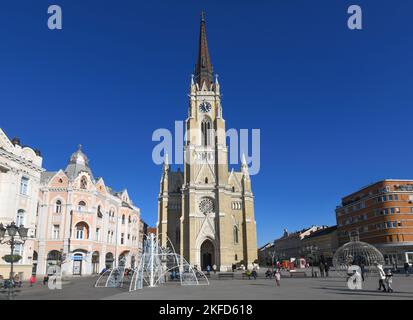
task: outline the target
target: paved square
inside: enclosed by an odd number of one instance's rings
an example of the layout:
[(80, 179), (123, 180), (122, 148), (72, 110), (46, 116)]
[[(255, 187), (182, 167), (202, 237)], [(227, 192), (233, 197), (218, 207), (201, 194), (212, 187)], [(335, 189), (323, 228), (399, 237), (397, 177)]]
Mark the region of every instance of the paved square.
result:
[[(395, 275), (393, 281), (394, 293), (384, 293), (377, 290), (378, 284), (377, 277), (367, 278), (363, 285), (363, 290), (357, 291), (348, 289), (344, 280), (333, 273), (329, 278), (288, 278), (285, 272), (280, 287), (276, 287), (274, 279), (266, 279), (261, 273), (257, 280), (242, 279), (240, 274), (237, 274), (234, 280), (219, 280), (212, 274), (209, 286), (181, 286), (177, 283), (168, 283), (162, 287), (152, 288), (146, 288), (129, 293), (127, 288), (94, 288), (96, 277), (74, 278), (64, 282), (62, 290), (50, 290), (39, 282), (32, 288), (27, 286), (18, 290), (16, 299), (54, 300), (65, 299), (78, 299), (82, 300), (99, 299), (134, 300), (219, 300), (223, 299), (230, 300), (254, 300), (258, 299), (271, 300), (288, 300), (305, 299), (326, 300), (349, 299), (359, 300), (364, 299), (413, 299), (413, 276)], [(4, 300), (4, 291), (1, 296)]]

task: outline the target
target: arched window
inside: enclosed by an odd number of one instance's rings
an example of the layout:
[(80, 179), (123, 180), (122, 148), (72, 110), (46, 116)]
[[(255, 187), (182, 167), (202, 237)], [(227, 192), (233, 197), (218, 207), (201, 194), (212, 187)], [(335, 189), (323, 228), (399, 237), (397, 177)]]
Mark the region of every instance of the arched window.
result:
[(208, 178), (206, 176), (205, 180), (205, 184), (208, 184)]
[(239, 242), (239, 231), (237, 226), (234, 226), (233, 230), (234, 242), (236, 244), (240, 243)]
[(239, 255), (235, 254), (235, 261), (238, 261), (238, 256)]
[(87, 189), (87, 180), (85, 176), (84, 175), (81, 179), (80, 184), (80, 188), (83, 189)]
[(89, 235), (88, 228), (87, 224), (83, 222), (79, 222), (75, 227), (75, 235), (76, 239), (80, 240), (87, 239)]
[(103, 214), (101, 210), (101, 205), (98, 205), (97, 210), (97, 216), (100, 218), (104, 217), (103, 216)]
[(21, 209), (19, 210), (18, 210), (16, 218), (16, 223), (17, 227), (21, 227), (19, 226), (24, 225), (25, 211)]
[(131, 223), (132, 221), (130, 214), (128, 218), (128, 223)]
[(78, 204), (78, 211), (85, 211), (86, 207), (86, 203), (84, 201), (80, 201)]
[(125, 215), (122, 215), (122, 224), (125, 224)]
[(24, 195), (28, 195), (28, 189), (29, 179), (26, 177), (22, 177), (20, 183), (20, 194)]
[(232, 192), (235, 192), (235, 187), (233, 186), (232, 188)]
[(207, 146), (211, 145), (210, 134), (212, 128), (211, 123), (208, 119), (204, 119), (201, 124), (202, 140), (202, 145)]
[(59, 200), (57, 200), (55, 204), (55, 213), (61, 213), (62, 209), (62, 202)]

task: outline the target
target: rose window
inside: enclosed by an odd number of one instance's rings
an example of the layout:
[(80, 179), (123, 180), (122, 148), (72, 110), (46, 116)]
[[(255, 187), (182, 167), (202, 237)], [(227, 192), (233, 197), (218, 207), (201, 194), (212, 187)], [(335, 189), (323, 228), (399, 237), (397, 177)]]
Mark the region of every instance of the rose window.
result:
[(214, 212), (214, 203), (212, 199), (208, 198), (205, 198), (200, 201), (199, 206), (200, 211), (205, 214), (209, 213)]

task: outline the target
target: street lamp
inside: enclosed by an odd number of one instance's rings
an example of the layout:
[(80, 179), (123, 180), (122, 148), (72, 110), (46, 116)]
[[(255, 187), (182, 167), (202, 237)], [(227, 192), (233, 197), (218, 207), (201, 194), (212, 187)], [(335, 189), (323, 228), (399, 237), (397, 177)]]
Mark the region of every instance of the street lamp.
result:
[(315, 254), (318, 250), (318, 247), (315, 245), (310, 245), (305, 247), (305, 251), (309, 254), (307, 255), (310, 256), (312, 272), (312, 276), (313, 278), (316, 277), (316, 273), (314, 271), (314, 258)]
[[(8, 297), (9, 300), (14, 298), (14, 290), (13, 279), (14, 273), (13, 269), (15, 260), (14, 250), (16, 245), (22, 245), (27, 241), (28, 228), (26, 228), (22, 225), (18, 226), (13, 222), (8, 225), (5, 228), (1, 222), (0, 225), (0, 244), (5, 244), (9, 245), (11, 250), (10, 253), (10, 263), (11, 265), (9, 278)], [(19, 236), (19, 238), (15, 237)]]

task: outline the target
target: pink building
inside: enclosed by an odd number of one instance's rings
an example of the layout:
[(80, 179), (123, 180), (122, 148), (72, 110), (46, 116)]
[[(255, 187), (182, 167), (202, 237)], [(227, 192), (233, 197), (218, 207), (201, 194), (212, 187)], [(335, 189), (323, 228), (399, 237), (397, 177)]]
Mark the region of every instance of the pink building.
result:
[(78, 150), (73, 153), (65, 169), (54, 172), (44, 172), (41, 176), (37, 215), (36, 243), (33, 258), (37, 274), (45, 274), (49, 265), (60, 265), (63, 275), (88, 275), (98, 273), (104, 268), (113, 268), (123, 256), (126, 260), (126, 267), (137, 267), (138, 255), (142, 249), (141, 236), (142, 223), (139, 208), (135, 207), (130, 199), (127, 191), (116, 192), (106, 185), (103, 178), (95, 178), (90, 168), (88, 159), (79, 146)]

